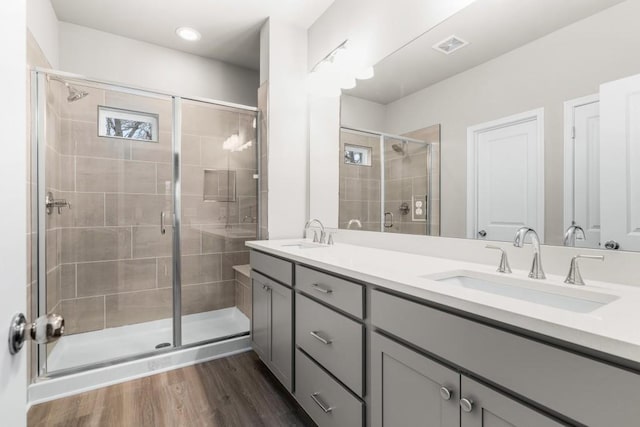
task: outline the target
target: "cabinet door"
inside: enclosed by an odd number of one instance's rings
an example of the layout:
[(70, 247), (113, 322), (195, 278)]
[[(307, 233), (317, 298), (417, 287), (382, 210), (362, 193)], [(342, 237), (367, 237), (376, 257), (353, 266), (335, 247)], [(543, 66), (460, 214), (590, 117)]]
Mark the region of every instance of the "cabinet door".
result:
[(416, 426), (445, 427), (460, 427), (460, 413), (458, 405), (460, 377), (458, 373), (443, 366), (420, 354), (377, 333), (373, 333), (371, 345), (372, 358), (371, 365), (372, 427)]
[[(545, 415), (530, 408), (508, 397), (462, 375), (461, 384), (461, 427), (506, 427), (510, 426), (521, 427), (559, 427), (563, 425)], [(471, 402), (471, 406), (465, 405), (464, 399)]]
[(293, 291), (289, 288), (270, 281), (268, 285), (270, 290), (271, 302), (271, 367), (273, 372), (288, 390), (292, 390), (292, 357), (293, 352), (292, 333), (292, 295)]
[(269, 362), (271, 357), (270, 344), (270, 300), (271, 296), (267, 286), (268, 279), (254, 273), (252, 275), (252, 328), (251, 328), (253, 348), (260, 357), (265, 363)]

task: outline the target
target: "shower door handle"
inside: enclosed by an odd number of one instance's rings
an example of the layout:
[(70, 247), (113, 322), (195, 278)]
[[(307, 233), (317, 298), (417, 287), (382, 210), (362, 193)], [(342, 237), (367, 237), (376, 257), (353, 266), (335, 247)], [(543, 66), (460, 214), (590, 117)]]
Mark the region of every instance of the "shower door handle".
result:
[[(385, 212), (384, 215), (384, 228), (392, 228), (393, 226), (393, 224), (394, 216), (392, 212)], [(390, 221), (388, 224), (387, 221), (387, 217), (390, 217)]]
[(17, 313), (11, 320), (8, 343), (9, 345), (9, 351), (12, 355), (18, 353), (22, 348), (26, 340), (30, 338), (38, 344), (44, 344), (51, 343), (59, 339), (64, 333), (64, 319), (61, 315), (55, 314), (51, 314), (38, 317), (33, 323), (28, 323), (23, 313)]
[(165, 213), (163, 210), (160, 215), (160, 229), (161, 235), (165, 235), (166, 231), (165, 224)]

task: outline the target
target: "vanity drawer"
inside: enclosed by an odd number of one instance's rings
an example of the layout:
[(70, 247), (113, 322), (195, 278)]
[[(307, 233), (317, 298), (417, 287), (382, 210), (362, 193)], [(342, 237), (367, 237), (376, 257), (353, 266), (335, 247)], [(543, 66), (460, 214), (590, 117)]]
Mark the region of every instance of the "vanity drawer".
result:
[(331, 426), (340, 427), (363, 426), (363, 418), (364, 406), (362, 402), (354, 396), (297, 348), (296, 353), (296, 388), (295, 395), (298, 402), (319, 427)]
[(363, 325), (348, 318), (300, 294), (296, 294), (296, 344), (358, 395), (363, 396)]
[(363, 299), (364, 287), (358, 284), (298, 265), (296, 267), (296, 288), (311, 295), (316, 298), (350, 314), (361, 319), (363, 318)]
[(374, 290), (371, 299), (371, 316), (373, 325), (462, 368), (558, 413), (589, 426), (636, 426), (640, 415), (640, 406), (629, 397), (636, 396), (640, 386), (640, 375), (589, 358), (488, 326), (411, 301)]
[(250, 260), (251, 268), (261, 273), (286, 285), (291, 286), (293, 285), (293, 263), (253, 250), (250, 253)]

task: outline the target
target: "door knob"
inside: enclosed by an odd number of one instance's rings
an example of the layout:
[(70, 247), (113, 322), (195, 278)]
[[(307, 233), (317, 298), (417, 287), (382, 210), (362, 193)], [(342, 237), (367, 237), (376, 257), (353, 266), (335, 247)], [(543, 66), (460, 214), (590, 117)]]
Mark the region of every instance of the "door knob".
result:
[(618, 250), (620, 247), (619, 243), (613, 240), (606, 241), (604, 245), (606, 249), (613, 250)]
[(487, 232), (484, 230), (480, 230), (478, 233), (479, 236), (484, 238), (485, 237), (487, 236)]
[(23, 313), (18, 313), (12, 319), (9, 334), (9, 350), (11, 354), (17, 354), (22, 348), (26, 339), (30, 338), (38, 344), (44, 344), (53, 342), (59, 339), (64, 333), (64, 319), (61, 315), (53, 314), (38, 317), (35, 322), (29, 324)]

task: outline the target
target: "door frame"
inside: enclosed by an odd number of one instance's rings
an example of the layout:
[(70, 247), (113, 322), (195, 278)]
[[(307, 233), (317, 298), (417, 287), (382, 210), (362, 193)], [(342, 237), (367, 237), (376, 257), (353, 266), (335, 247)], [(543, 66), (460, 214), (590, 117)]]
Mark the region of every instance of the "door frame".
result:
[(575, 144), (574, 139), (575, 135), (574, 126), (575, 119), (574, 112), (575, 108), (601, 101), (598, 93), (589, 95), (569, 100), (564, 102), (564, 146), (563, 175), (564, 184), (563, 207), (563, 229), (565, 230), (570, 226), (572, 221), (575, 216), (574, 208), (575, 168)]
[(538, 222), (530, 226), (537, 231), (541, 243), (544, 243), (544, 231), (545, 223), (544, 214), (545, 210), (544, 201), (544, 186), (545, 182), (544, 169), (544, 108), (539, 108), (471, 126), (467, 128), (467, 192), (466, 215), (466, 238), (475, 239), (477, 235), (478, 191), (477, 183), (478, 155), (477, 144), (479, 135), (485, 132), (532, 121), (536, 121), (537, 133), (536, 146), (538, 155), (537, 176), (537, 210)]

